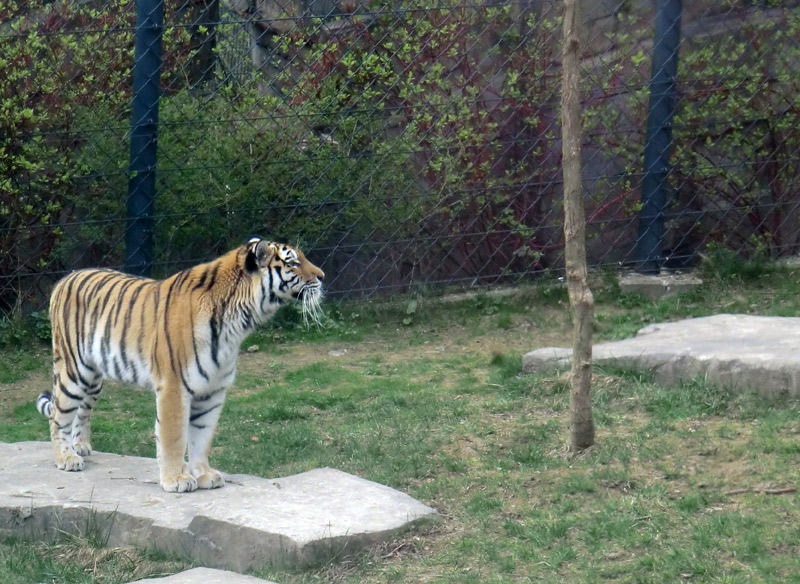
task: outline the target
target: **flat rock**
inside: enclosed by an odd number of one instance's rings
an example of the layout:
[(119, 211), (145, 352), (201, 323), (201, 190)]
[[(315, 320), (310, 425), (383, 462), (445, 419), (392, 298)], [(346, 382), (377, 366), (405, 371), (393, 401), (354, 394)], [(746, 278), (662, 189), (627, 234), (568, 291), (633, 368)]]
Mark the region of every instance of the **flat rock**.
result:
[(87, 458), (83, 472), (59, 472), (53, 462), (51, 444), (42, 442), (0, 443), (0, 535), (40, 540), (57, 538), (60, 533), (87, 533), (106, 539), (109, 546), (130, 545), (191, 559), (196, 565), (242, 571), (261, 566), (301, 567), (331, 560), (385, 541), (418, 522), (439, 517), (433, 509), (396, 490), (331, 468), (318, 469), (283, 478), (266, 479), (243, 475), (227, 475), (225, 488), (180, 494), (164, 492), (157, 483), (158, 469), (155, 459), (97, 453)]
[(618, 281), (622, 293), (638, 293), (653, 299), (658, 299), (689, 290), (701, 284), (702, 280), (691, 274), (667, 273), (652, 275), (633, 273), (624, 273), (619, 276)]
[[(667, 385), (680, 383), (703, 375), (711, 382), (737, 390), (754, 390), (764, 395), (800, 397), (800, 318), (721, 314), (714, 316), (650, 325), (638, 331), (635, 337), (624, 340), (593, 345), (593, 360), (595, 364), (654, 371), (656, 382)], [(527, 373), (570, 366), (572, 349), (543, 348), (523, 355), (523, 370)]]
[(228, 571), (206, 568), (195, 568), (167, 577), (138, 580), (133, 584), (275, 584), (265, 580)]

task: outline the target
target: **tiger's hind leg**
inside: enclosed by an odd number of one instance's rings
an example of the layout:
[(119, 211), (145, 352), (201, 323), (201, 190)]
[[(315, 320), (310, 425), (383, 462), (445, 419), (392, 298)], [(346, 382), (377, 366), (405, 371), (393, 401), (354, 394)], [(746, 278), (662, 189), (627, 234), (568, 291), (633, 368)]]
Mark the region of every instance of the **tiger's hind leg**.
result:
[(71, 435), (72, 445), (74, 450), (78, 455), (83, 457), (91, 455), (93, 451), (91, 444), (91, 418), (93, 411), (102, 391), (102, 378), (99, 382), (86, 388), (82, 402), (73, 421)]
[[(79, 440), (77, 446), (86, 454), (86, 442), (82, 441), (84, 432), (88, 430), (88, 418), (86, 414), (87, 392), (91, 386), (83, 386), (78, 382), (73, 380), (63, 372), (56, 372), (54, 376), (54, 387), (50, 420), (51, 438), (55, 452), (56, 465), (59, 469), (69, 471), (79, 471), (83, 469), (83, 458), (75, 447), (76, 426)], [(93, 400), (89, 398), (92, 407), (97, 398), (96, 394)], [(79, 412), (84, 416), (83, 420), (78, 418)]]

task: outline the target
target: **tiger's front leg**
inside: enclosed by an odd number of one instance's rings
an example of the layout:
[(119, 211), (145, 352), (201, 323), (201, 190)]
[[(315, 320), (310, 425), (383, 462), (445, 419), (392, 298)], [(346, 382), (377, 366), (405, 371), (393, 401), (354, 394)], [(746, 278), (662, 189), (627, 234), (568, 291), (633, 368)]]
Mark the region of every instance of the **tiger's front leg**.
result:
[(218, 471), (210, 467), (208, 459), (214, 432), (222, 409), (226, 394), (226, 388), (221, 388), (205, 394), (197, 394), (192, 397), (189, 421), (189, 442), (188, 449), (190, 474), (197, 480), (198, 488), (207, 489), (222, 487), (225, 483), (224, 479)]
[(160, 484), (165, 491), (172, 492), (187, 492), (196, 490), (198, 486), (197, 482), (190, 472), (185, 460), (189, 419), (189, 397), (179, 384), (166, 384), (157, 388), (157, 406), (156, 427), (157, 457), (160, 470)]

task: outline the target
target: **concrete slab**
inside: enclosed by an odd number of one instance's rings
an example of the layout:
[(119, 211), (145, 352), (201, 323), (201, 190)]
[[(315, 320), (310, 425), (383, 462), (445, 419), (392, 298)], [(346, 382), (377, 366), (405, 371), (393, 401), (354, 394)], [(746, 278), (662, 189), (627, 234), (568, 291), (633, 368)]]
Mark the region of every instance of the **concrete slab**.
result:
[(652, 299), (658, 299), (689, 290), (702, 284), (702, 280), (692, 274), (666, 273), (656, 275), (649, 275), (634, 273), (623, 273), (618, 278), (620, 290), (625, 293), (638, 293)]
[[(736, 390), (754, 390), (764, 395), (800, 397), (800, 318), (722, 314), (714, 316), (650, 325), (638, 331), (635, 337), (620, 341), (598, 344), (593, 347), (593, 361), (599, 365), (613, 365), (634, 369), (653, 370), (656, 382), (668, 385), (704, 376), (710, 381)], [(523, 355), (523, 371), (528, 373), (550, 369), (570, 366), (572, 349), (544, 348)]]
[(233, 572), (206, 568), (196, 568), (167, 577), (139, 580), (132, 584), (275, 584), (268, 581), (250, 576), (238, 574)]
[(427, 519), (437, 519), (436, 511), (396, 490), (331, 468), (319, 469), (284, 478), (266, 479), (243, 475), (227, 475), (225, 488), (181, 494), (165, 493), (157, 483), (158, 469), (154, 459), (97, 453), (91, 456), (82, 472), (70, 473), (55, 469), (50, 443), (40, 442), (0, 443), (0, 535), (40, 540), (56, 538), (61, 532), (82, 533), (89, 531), (108, 539), (109, 546), (131, 545), (191, 559), (196, 565), (242, 571), (264, 565), (300, 567), (326, 561), (388, 540), (398, 532)]

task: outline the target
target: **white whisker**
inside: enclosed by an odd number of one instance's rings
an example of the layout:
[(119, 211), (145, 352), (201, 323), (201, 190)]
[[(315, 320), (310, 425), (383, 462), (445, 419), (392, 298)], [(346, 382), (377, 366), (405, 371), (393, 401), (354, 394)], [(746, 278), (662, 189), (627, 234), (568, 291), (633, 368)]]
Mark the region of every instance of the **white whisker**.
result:
[(301, 309), (305, 326), (309, 328), (312, 323), (319, 327), (322, 326), (322, 321), (324, 313), (321, 307), (322, 292), (320, 287), (305, 288), (301, 295)]

